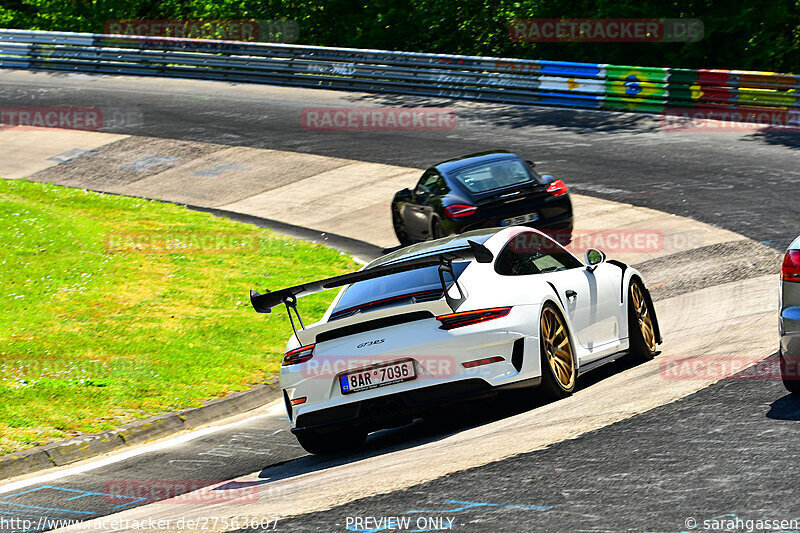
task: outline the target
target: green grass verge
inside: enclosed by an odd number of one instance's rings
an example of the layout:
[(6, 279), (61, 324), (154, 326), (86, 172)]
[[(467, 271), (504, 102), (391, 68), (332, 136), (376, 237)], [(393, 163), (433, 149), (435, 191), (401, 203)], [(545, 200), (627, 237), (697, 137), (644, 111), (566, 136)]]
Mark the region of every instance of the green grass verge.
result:
[[(341, 274), (359, 267), (349, 257), (330, 249), (174, 205), (22, 181), (0, 181), (0, 283), (3, 308), (0, 323), (0, 454), (80, 434), (100, 431), (161, 412), (201, 405), (204, 401), (263, 382), (277, 373), (290, 329), (284, 310), (268, 315), (256, 314), (249, 303), (248, 290), (289, 286), (304, 280)], [(307, 323), (319, 319), (335, 293), (331, 291), (304, 298), (301, 304)]]

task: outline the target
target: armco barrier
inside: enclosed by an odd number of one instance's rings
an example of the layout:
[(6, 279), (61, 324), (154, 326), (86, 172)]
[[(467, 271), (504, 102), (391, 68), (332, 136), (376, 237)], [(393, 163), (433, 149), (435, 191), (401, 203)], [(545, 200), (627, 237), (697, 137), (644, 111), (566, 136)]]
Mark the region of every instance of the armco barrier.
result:
[(403, 52), (245, 42), (13, 30), (0, 30), (0, 68), (115, 74), (146, 75), (273, 84), (302, 87), (365, 91), (477, 100), (491, 102), (656, 112), (681, 108), (719, 111), (728, 109), (785, 111), (793, 114), (800, 110), (800, 75), (728, 70), (694, 70)]

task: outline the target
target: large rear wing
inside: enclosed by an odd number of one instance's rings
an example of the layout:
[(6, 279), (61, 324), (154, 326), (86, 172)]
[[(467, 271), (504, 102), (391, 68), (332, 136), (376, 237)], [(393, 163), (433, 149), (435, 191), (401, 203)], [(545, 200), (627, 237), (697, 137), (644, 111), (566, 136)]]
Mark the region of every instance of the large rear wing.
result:
[[(490, 263), (494, 258), (493, 253), (481, 244), (467, 239), (468, 246), (442, 250), (417, 256), (411, 256), (351, 273), (261, 294), (253, 290), (249, 291), (252, 307), (259, 313), (270, 313), (273, 308), (281, 304), (285, 304), (295, 335), (297, 331), (292, 315), (292, 310), (299, 321), (301, 328), (305, 327), (296, 307), (297, 299), (300, 297), (362, 281), (374, 279), (394, 274), (438, 265), (439, 276), (447, 303), (454, 312), (465, 299), (466, 294), (453, 274), (452, 261), (476, 261), (480, 263)], [(458, 297), (450, 296), (444, 273), (449, 274), (458, 290)]]
[(402, 272), (439, 265), (441, 278), (442, 269), (446, 272), (450, 264), (455, 261), (468, 261), (475, 260), (480, 263), (490, 263), (493, 259), (493, 254), (484, 246), (468, 239), (468, 246), (443, 250), (433, 254), (406, 257), (396, 261), (351, 273), (338, 276), (261, 294), (251, 289), (250, 300), (255, 310), (260, 313), (270, 313), (271, 309), (280, 304), (285, 304), (291, 307), (295, 305), (297, 298), (326, 290), (337, 288), (354, 283), (383, 277)]

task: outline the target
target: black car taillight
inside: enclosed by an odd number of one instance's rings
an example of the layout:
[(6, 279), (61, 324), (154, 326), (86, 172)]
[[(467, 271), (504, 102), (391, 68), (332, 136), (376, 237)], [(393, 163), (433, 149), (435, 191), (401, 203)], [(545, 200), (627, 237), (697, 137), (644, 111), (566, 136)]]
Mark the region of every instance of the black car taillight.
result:
[(457, 218), (469, 216), (475, 213), (478, 208), (474, 206), (465, 205), (461, 204), (455, 204), (453, 205), (447, 206), (444, 208), (445, 214), (449, 217), (453, 218)]
[(788, 250), (784, 258), (781, 274), (781, 278), (783, 281), (794, 282), (800, 282), (800, 250)]
[(316, 344), (312, 344), (291, 350), (285, 353), (283, 361), (283, 366), (287, 366), (305, 362), (309, 360), (313, 357), (313, 352)]
[(509, 314), (511, 307), (501, 307), (456, 313), (438, 316), (437, 318), (442, 324), (438, 329), (448, 330), (491, 320), (503, 317)]
[(558, 179), (548, 185), (546, 191), (555, 197), (563, 195), (568, 192), (568, 188), (562, 180)]

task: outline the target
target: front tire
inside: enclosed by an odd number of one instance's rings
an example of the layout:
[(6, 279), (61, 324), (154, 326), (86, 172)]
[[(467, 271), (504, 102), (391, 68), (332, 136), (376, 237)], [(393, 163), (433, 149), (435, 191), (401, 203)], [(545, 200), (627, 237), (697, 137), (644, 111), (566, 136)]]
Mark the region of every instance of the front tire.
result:
[(320, 432), (312, 430), (308, 430), (297, 433), (295, 435), (300, 445), (308, 452), (315, 455), (326, 455), (346, 453), (358, 450), (365, 442), (367, 435), (366, 431), (353, 428), (343, 428), (328, 432)]
[(553, 400), (565, 398), (571, 395), (574, 391), (577, 375), (574, 353), (565, 319), (553, 304), (547, 304), (543, 309), (540, 320), (540, 345), (542, 376), (541, 389), (546, 397)]
[(630, 282), (629, 288), (628, 311), (628, 325), (630, 344), (629, 355), (634, 361), (641, 362), (652, 360), (656, 353), (656, 342), (655, 327), (652, 319), (653, 311), (644, 293), (645, 289), (639, 280), (635, 279)]

